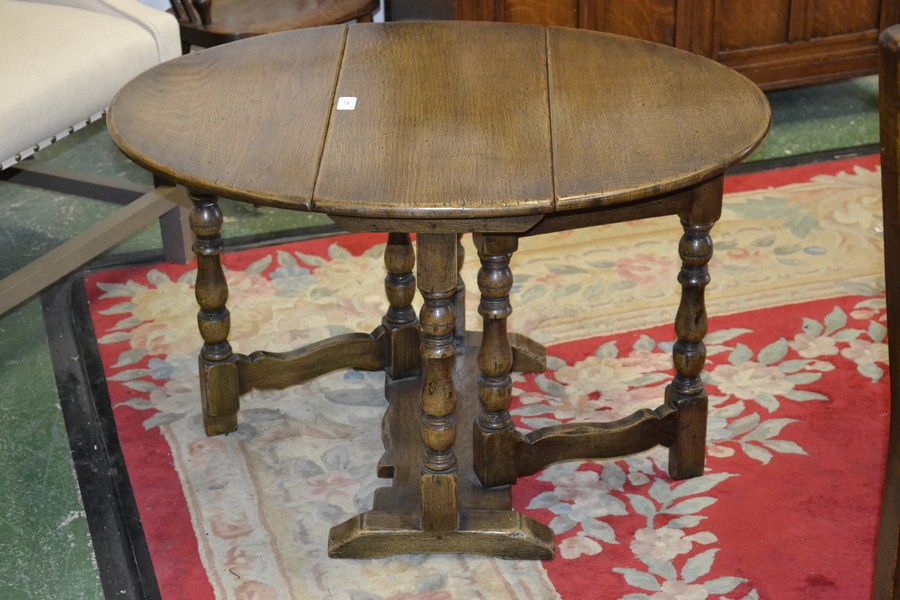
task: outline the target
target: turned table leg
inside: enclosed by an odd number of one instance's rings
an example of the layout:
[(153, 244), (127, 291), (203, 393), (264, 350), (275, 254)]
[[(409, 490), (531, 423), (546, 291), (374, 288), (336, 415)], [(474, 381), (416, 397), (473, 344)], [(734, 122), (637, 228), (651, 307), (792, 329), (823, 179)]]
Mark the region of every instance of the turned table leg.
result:
[(386, 357), (386, 373), (389, 381), (418, 375), (420, 368), (420, 361), (418, 323), (412, 304), (416, 289), (416, 280), (412, 271), (415, 264), (415, 253), (408, 233), (389, 233), (384, 259), (387, 272), (385, 279), (385, 292), (390, 305), (382, 321), (387, 344)]
[(693, 200), (681, 216), (684, 233), (679, 245), (679, 253), (683, 264), (677, 279), (683, 288), (675, 323), (676, 341), (673, 351), (673, 359), (676, 375), (666, 390), (666, 402), (677, 409), (674, 444), (670, 447), (669, 462), (669, 474), (674, 479), (683, 479), (702, 475), (704, 470), (708, 398), (700, 376), (706, 360), (706, 350), (703, 340), (707, 331), (707, 318), (705, 306), (705, 287), (710, 281), (708, 264), (714, 250), (709, 232), (721, 214), (722, 178), (696, 189)]
[(228, 290), (220, 258), (223, 245), (220, 233), (223, 218), (215, 196), (189, 193), (193, 203), (190, 224), (195, 237), (193, 248), (198, 260), (195, 294), (199, 305), (198, 324), (204, 343), (199, 356), (199, 365), (203, 421), (207, 436), (235, 431), (237, 427), (237, 414), (239, 406), (239, 376), (231, 346), (227, 339), (230, 328), (230, 316), (227, 308)]
[[(207, 436), (236, 431), (240, 396), (254, 389), (264, 390), (285, 389), (338, 369), (385, 370), (383, 341), (368, 333), (343, 334), (288, 352), (256, 351), (248, 356), (234, 353), (228, 339), (231, 315), (226, 307), (228, 288), (221, 262), (223, 244), (220, 233), (223, 218), (215, 196), (188, 192), (193, 203), (190, 222), (195, 238), (193, 249), (198, 261), (195, 295), (199, 305), (198, 326), (204, 342), (199, 357), (199, 373), (203, 421)], [(394, 310), (385, 318), (405, 332), (412, 350), (406, 353), (415, 357), (406, 364), (398, 358), (394, 363), (408, 369), (418, 367), (417, 339), (414, 311), (409, 305), (414, 289), (411, 273), (407, 273), (409, 282), (405, 280), (396, 286), (386, 285)], [(407, 258), (401, 249), (397, 270), (411, 270), (411, 253)]]
[(473, 453), (475, 473), (485, 487), (513, 484), (518, 476), (515, 460), (518, 436), (508, 410), (512, 385), (510, 374), (513, 364), (513, 355), (507, 331), (507, 319), (512, 312), (509, 296), (514, 281), (509, 265), (511, 257), (518, 245), (518, 237), (512, 236), (475, 235), (475, 242), (481, 263), (477, 281), (481, 295), (479, 313), (483, 319), (483, 336), (478, 355), (479, 372), (478, 391), (481, 407), (480, 413), (473, 425)]
[(453, 447), (456, 436), (456, 397), (452, 375), (455, 352), (455, 312), (454, 299), (457, 287), (456, 259), (457, 243), (455, 234), (420, 234), (418, 238), (418, 286), (425, 302), (420, 312), (421, 346), (424, 369), (422, 396), (422, 433), (425, 445), (420, 484), (421, 488), (422, 529), (426, 531), (451, 531), (458, 528), (459, 522), (457, 499), (457, 462)]

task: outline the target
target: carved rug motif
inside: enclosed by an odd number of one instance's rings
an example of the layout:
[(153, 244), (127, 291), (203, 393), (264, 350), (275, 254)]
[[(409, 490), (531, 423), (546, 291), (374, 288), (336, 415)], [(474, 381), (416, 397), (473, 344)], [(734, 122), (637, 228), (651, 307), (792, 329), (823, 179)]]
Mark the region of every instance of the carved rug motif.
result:
[[(507, 561), (471, 555), (402, 556), (376, 560), (334, 560), (325, 555), (329, 527), (370, 508), (374, 488), (390, 483), (375, 477), (375, 466), (382, 452), (383, 374), (341, 371), (284, 391), (252, 393), (242, 398), (239, 430), (227, 436), (206, 438), (200, 422), (194, 264), (125, 268), (89, 275), (86, 285), (122, 447), (163, 598), (412, 600), (589, 598), (643, 600), (863, 598), (869, 595), (887, 429), (887, 389), (880, 194), (876, 157), (729, 177), (723, 217), (713, 231), (715, 250), (707, 292), (709, 361), (704, 377), (710, 397), (707, 472), (700, 478), (673, 483), (666, 475), (667, 451), (662, 448), (623, 459), (560, 463), (522, 480), (513, 488), (514, 508), (550, 525), (557, 534), (557, 557), (545, 562)], [(673, 217), (525, 238), (513, 258), (512, 330), (528, 335), (548, 347), (548, 371), (535, 375), (514, 375), (512, 415), (523, 431), (560, 423), (617, 419), (660, 403), (670, 377), (680, 225)], [(384, 235), (344, 235), (225, 254), (235, 351), (286, 351), (336, 334), (375, 329), (383, 315)], [(466, 239), (467, 326), (479, 330), (476, 254)]]

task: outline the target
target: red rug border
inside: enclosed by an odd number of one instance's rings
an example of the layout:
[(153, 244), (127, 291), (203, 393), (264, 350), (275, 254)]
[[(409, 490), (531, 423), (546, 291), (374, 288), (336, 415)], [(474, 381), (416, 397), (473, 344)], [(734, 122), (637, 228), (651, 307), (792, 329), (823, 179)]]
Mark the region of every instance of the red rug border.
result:
[[(772, 188), (809, 181), (813, 177), (823, 175), (836, 175), (842, 172), (851, 172), (857, 167), (873, 170), (880, 166), (880, 154), (875, 154), (788, 167), (778, 167), (751, 173), (726, 175), (724, 188), (725, 194), (745, 192)], [(760, 180), (765, 177), (765, 184)]]

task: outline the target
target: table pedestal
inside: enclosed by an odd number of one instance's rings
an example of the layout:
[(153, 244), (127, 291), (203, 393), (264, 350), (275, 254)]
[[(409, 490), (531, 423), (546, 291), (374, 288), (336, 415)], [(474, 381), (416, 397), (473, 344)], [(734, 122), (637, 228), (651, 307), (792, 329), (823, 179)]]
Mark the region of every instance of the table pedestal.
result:
[(554, 534), (549, 527), (512, 510), (510, 485), (490, 488), (482, 486), (474, 472), (472, 447), (474, 422), (481, 410), (477, 391), (478, 377), (478, 336), (470, 336), (468, 345), (457, 348), (452, 380), (457, 393), (456, 415), (460, 425), (454, 448), (457, 464), (457, 514), (452, 516), (458, 525), (453, 529), (429, 530), (423, 528), (420, 484), (425, 446), (421, 433), (422, 413), (421, 403), (422, 377), (387, 382), (386, 394), (390, 404), (384, 418), (382, 433), (386, 450), (378, 465), (378, 477), (393, 478), (392, 486), (377, 489), (371, 511), (355, 516), (332, 529), (329, 538), (329, 557), (373, 558), (399, 554), (428, 553), (475, 553), (518, 559), (550, 559), (554, 553)]

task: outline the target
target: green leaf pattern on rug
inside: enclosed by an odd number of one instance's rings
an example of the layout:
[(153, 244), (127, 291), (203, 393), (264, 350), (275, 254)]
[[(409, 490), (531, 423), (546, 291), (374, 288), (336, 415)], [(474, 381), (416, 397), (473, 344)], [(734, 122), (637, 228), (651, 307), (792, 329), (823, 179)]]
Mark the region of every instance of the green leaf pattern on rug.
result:
[[(717, 501), (706, 493), (736, 474), (721, 472), (674, 484), (666, 473), (666, 454), (653, 450), (647, 455), (603, 463), (599, 473), (576, 462), (549, 466), (537, 478), (554, 486), (531, 499), (529, 510), (548, 509), (554, 516), (550, 525), (560, 537), (559, 552), (568, 559), (601, 553), (605, 544), (628, 543), (635, 557), (648, 569), (617, 568), (629, 585), (653, 594), (632, 594), (625, 598), (642, 599), (693, 598), (704, 599), (713, 594), (729, 594), (746, 581), (737, 577), (720, 577), (704, 580), (715, 559), (717, 538), (712, 532), (700, 530), (704, 511)], [(735, 328), (716, 331), (707, 336), (709, 355), (721, 358), (711, 361), (703, 377), (709, 392), (708, 455), (726, 459), (740, 452), (765, 466), (781, 455), (807, 455), (798, 443), (786, 437), (796, 419), (776, 417), (784, 402), (829, 401), (825, 394), (804, 388), (834, 369), (837, 356), (854, 361), (862, 374), (877, 382), (884, 374), (882, 366), (887, 362), (883, 304), (878, 298), (858, 301), (851, 316), (837, 306), (821, 320), (803, 318), (792, 339), (781, 337), (756, 351), (741, 340), (755, 333), (749, 329)], [(644, 334), (624, 353), (615, 340), (602, 343), (589, 355), (571, 365), (558, 356), (551, 356), (553, 368), (535, 376), (514, 375), (514, 394), (521, 404), (511, 411), (520, 425), (528, 429), (571, 422), (616, 420), (657, 401), (671, 377), (670, 342), (657, 341)], [(646, 527), (637, 530), (630, 541), (617, 539), (614, 518), (637, 514), (646, 519)], [(641, 493), (623, 492), (626, 480)], [(740, 597), (756, 598), (756, 590), (745, 590)]]

